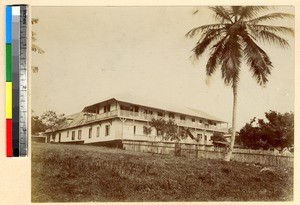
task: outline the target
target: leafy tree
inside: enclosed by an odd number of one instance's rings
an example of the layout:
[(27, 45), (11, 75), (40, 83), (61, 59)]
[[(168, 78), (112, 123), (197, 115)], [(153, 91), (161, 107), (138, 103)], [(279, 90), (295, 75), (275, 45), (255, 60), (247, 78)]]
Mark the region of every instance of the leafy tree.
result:
[(39, 116), (31, 116), (31, 125), (32, 129), (31, 130), (33, 134), (36, 133), (42, 132), (46, 131), (47, 128), (46, 127), (43, 123)]
[(226, 142), (228, 141), (226, 140), (223, 133), (220, 133), (216, 132), (211, 136), (211, 140), (213, 141)]
[(177, 125), (174, 120), (171, 119), (167, 120), (161, 118), (155, 119), (154, 118), (149, 122), (149, 126), (144, 126), (144, 130), (145, 130), (147, 134), (151, 133), (151, 128), (155, 128), (157, 135), (162, 136), (162, 140), (169, 140), (178, 142), (182, 139), (185, 139), (187, 136), (185, 130)]
[(278, 147), (282, 148), (289, 147), (293, 147), (294, 143), (294, 114), (290, 112), (291, 113), (286, 113), (282, 114), (274, 111), (270, 111), (265, 113), (266, 121), (262, 119), (258, 119), (254, 118), (241, 129), (237, 141), (242, 143), (245, 147), (250, 148), (256, 149), (260, 148), (267, 149), (271, 147)]
[(242, 61), (243, 59), (249, 67), (254, 77), (259, 85), (266, 85), (273, 66), (268, 55), (257, 43), (266, 42), (271, 45), (276, 44), (284, 48), (290, 47), (288, 41), (280, 36), (283, 34), (289, 34), (293, 35), (293, 29), (285, 26), (271, 26), (266, 24), (271, 20), (283, 19), (288, 18), (293, 18), (293, 15), (285, 13), (272, 13), (260, 16), (261, 12), (268, 10), (269, 8), (265, 6), (232, 6), (228, 7), (218, 6), (213, 7), (208, 7), (214, 12), (216, 19), (220, 22), (213, 24), (200, 26), (192, 29), (185, 36), (191, 37), (201, 34), (200, 38), (193, 50), (194, 55), (198, 58), (208, 49), (210, 49), (210, 55), (206, 65), (206, 73), (208, 77), (210, 76), (220, 67), (224, 83), (231, 86), (233, 90), (232, 134), (230, 145), (224, 159), (226, 161), (230, 161), (235, 141), (236, 125), (237, 92)]
[(50, 129), (52, 132), (56, 131), (59, 127), (61, 125), (66, 121), (66, 118), (64, 114), (58, 114), (54, 111), (45, 111), (41, 117), (42, 124), (43, 123), (46, 127), (46, 129)]

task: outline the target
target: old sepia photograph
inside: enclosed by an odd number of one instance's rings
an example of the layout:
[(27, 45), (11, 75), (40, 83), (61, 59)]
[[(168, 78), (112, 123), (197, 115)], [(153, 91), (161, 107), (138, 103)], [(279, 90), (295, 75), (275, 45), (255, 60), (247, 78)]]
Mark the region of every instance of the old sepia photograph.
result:
[(294, 200), (294, 150), (295, 42), (294, 35), (295, 23), (293, 6), (168, 6), (32, 6), (31, 11), (31, 94), (31, 202), (226, 202), (230, 201), (245, 202), (290, 202)]

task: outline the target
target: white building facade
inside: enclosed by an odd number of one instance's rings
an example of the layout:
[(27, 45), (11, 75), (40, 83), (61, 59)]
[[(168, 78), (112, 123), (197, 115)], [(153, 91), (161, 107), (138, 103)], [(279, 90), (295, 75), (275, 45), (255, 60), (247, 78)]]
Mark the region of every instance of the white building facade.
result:
[(152, 119), (162, 118), (166, 120), (173, 119), (178, 126), (190, 131), (190, 135), (179, 143), (184, 143), (199, 144), (208, 146), (212, 146), (211, 136), (214, 132), (227, 133), (228, 129), (227, 123), (199, 110), (192, 109), (158, 102), (152, 102), (134, 97), (130, 96), (117, 96), (92, 105), (87, 106), (79, 113), (69, 116), (66, 121), (59, 130), (47, 134), (47, 142), (86, 144), (110, 146), (122, 148), (122, 143), (124, 140), (143, 141), (162, 141), (161, 137), (157, 135), (156, 129), (152, 129), (151, 133), (146, 133), (144, 126), (147, 126)]

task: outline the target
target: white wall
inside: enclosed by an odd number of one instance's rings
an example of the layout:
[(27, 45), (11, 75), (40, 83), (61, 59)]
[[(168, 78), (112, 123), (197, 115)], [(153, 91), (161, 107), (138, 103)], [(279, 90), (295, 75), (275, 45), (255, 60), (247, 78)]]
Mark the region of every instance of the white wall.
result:
[[(117, 131), (117, 127), (119, 123), (118, 120), (119, 119), (115, 119), (111, 121), (111, 123), (108, 121), (104, 121), (100, 123), (102, 124), (97, 123), (85, 125), (80, 127), (72, 128), (65, 130), (61, 131), (61, 142), (69, 142), (84, 141), (84, 143), (90, 143), (104, 141), (108, 141), (118, 139), (121, 137), (116, 135)], [(110, 131), (108, 136), (105, 136), (105, 131), (106, 125), (110, 125)], [(78, 130), (82, 131), (81, 139), (79, 141), (78, 136)], [(55, 137), (55, 142), (58, 142), (59, 137), (59, 133), (57, 133)], [(98, 138), (97, 136), (97, 127), (101, 128), (100, 129), (100, 134)], [(89, 138), (89, 128), (92, 128), (92, 133), (91, 138)], [(72, 140), (72, 132), (75, 131), (75, 138), (76, 139)], [(69, 136), (67, 136), (67, 132), (69, 132)]]
[[(100, 123), (95, 123), (67, 130), (61, 131), (61, 142), (69, 142), (84, 141), (84, 143), (91, 143), (104, 141), (108, 141), (120, 139), (136, 140), (151, 141), (159, 141), (162, 139), (156, 136), (156, 129), (152, 128), (151, 134), (147, 135), (143, 133), (143, 128), (148, 122), (128, 119), (123, 123), (119, 118), (111, 119), (111, 122), (107, 121), (104, 121)], [(207, 137), (207, 142), (209, 142), (213, 133), (212, 131), (205, 131), (198, 129), (189, 129), (196, 138), (198, 133), (202, 135), (202, 140), (198, 143), (203, 144), (205, 143), (204, 139), (204, 133)], [(185, 143), (195, 143), (197, 142), (189, 137), (181, 142)], [(106, 125), (110, 125), (110, 134), (107, 136), (105, 136), (105, 129)], [(81, 140), (78, 139), (78, 130), (82, 130)], [(59, 133), (56, 133), (55, 138), (55, 142), (58, 142), (59, 138)], [(92, 136), (93, 137), (89, 138), (89, 130), (90, 126), (92, 129)], [(100, 127), (100, 135), (101, 136), (97, 137), (97, 127)], [(76, 139), (72, 140), (72, 131), (75, 131), (75, 138)], [(69, 136), (67, 138), (67, 132), (69, 132)], [(135, 127), (135, 134), (134, 131), (134, 125)]]

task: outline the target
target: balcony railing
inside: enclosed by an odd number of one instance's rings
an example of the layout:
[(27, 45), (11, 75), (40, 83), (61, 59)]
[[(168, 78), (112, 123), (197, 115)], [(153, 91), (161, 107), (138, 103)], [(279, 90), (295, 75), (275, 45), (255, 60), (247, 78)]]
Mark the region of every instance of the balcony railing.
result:
[(137, 112), (124, 110), (120, 110), (120, 114), (119, 112), (120, 117), (127, 117), (137, 119), (152, 120), (150, 119), (155, 118), (155, 116), (150, 114), (141, 113)]
[[(123, 110), (115, 110), (113, 111), (112, 111), (100, 114), (92, 114), (88, 116), (87, 117), (87, 121), (91, 121), (103, 119), (111, 117), (122, 117), (140, 120), (143, 120), (148, 121), (154, 118), (156, 119), (161, 118), (163, 118), (167, 120), (170, 118), (166, 117), (156, 116), (154, 115), (138, 112)], [(212, 130), (225, 131), (227, 128), (221, 126), (204, 124), (199, 122), (195, 122), (184, 120), (175, 120), (176, 123), (180, 126), (185, 126), (193, 128), (198, 128)]]
[(88, 114), (87, 117), (87, 121), (91, 121), (103, 119), (115, 116), (117, 116), (118, 113), (117, 110), (113, 110), (115, 111), (105, 112), (107, 113), (96, 114), (92, 113), (94, 114)]

